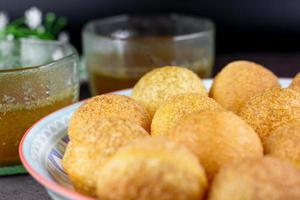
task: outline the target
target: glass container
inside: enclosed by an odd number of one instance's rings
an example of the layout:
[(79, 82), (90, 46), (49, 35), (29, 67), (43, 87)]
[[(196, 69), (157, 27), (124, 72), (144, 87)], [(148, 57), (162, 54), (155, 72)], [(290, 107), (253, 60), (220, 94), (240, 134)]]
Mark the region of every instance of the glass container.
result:
[(141, 76), (154, 68), (169, 65), (186, 67), (197, 73), (202, 78), (210, 77), (214, 60), (214, 25), (209, 19), (183, 15), (171, 14), (169, 15), (131, 16), (124, 15), (97, 20), (89, 22), (83, 29), (83, 43), (86, 65), (88, 70), (90, 82), (90, 87), (93, 95), (109, 92), (116, 90), (132, 87)]
[(20, 164), (18, 153), (18, 145), (25, 131), (38, 120), (44, 116), (58, 109), (74, 102), (78, 100), (79, 88), (78, 74), (77, 70), (78, 60), (78, 56), (74, 48), (68, 44), (55, 41), (44, 41), (33, 39), (22, 39), (20, 40), (4, 40), (0, 41), (0, 168), (6, 166), (14, 166)]

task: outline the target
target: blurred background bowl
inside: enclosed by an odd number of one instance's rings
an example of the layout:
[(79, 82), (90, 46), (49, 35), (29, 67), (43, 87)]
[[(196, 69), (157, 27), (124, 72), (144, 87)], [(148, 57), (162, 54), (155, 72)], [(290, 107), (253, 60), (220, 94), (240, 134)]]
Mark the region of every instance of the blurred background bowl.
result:
[(172, 65), (186, 67), (194, 71), (202, 78), (210, 77), (212, 70), (214, 59), (214, 23), (208, 19), (192, 16), (172, 14), (166, 15), (124, 15), (101, 19), (89, 22), (83, 29), (83, 46), (86, 66), (89, 73), (91, 93), (94, 95), (131, 87), (137, 82), (139, 78), (147, 72), (157, 67)]

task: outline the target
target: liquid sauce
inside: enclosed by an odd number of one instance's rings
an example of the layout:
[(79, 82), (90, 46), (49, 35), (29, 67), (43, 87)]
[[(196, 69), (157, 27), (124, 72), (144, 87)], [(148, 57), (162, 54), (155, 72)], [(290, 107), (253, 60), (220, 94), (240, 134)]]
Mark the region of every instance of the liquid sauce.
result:
[(202, 78), (209, 77), (212, 66), (212, 60), (200, 47), (195, 47), (191, 44), (184, 46), (176, 46), (171, 37), (137, 37), (128, 39), (126, 45), (122, 46), (121, 50), (115, 50), (108, 53), (104, 51), (100, 53), (90, 52), (87, 58), (87, 65), (89, 73), (92, 91), (93, 95), (99, 94), (132, 87), (139, 79), (143, 75), (154, 68), (169, 65), (174, 65), (187, 67), (195, 72)]
[(5, 166), (18, 164), (20, 163), (18, 155), (18, 145), (25, 131), (38, 120), (44, 116), (60, 108), (70, 104), (73, 102), (73, 93), (70, 89), (69, 91), (65, 91), (60, 94), (54, 95), (53, 97), (42, 99), (28, 105), (29, 104), (15, 103), (17, 104), (0, 105), (0, 128), (1, 126), (0, 135), (0, 166)]

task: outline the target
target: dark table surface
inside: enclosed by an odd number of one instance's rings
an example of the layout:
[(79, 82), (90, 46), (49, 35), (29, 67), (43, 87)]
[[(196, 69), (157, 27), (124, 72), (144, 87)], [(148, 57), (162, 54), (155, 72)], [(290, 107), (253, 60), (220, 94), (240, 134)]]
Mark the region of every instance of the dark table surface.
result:
[[(300, 72), (300, 53), (293, 52), (295, 53), (256, 53), (234, 54), (217, 56), (215, 64), (214, 73), (215, 74), (226, 64), (231, 61), (241, 59), (254, 61), (263, 65), (267, 67), (273, 71), (277, 76), (282, 77), (292, 77), (298, 72)], [(24, 200), (48, 200), (50, 199), (46, 192), (44, 188), (40, 185), (28, 175), (18, 175), (12, 176), (0, 177), (0, 200), (13, 200), (17, 199)], [(89, 95), (87, 84), (81, 84), (81, 99), (88, 97)]]

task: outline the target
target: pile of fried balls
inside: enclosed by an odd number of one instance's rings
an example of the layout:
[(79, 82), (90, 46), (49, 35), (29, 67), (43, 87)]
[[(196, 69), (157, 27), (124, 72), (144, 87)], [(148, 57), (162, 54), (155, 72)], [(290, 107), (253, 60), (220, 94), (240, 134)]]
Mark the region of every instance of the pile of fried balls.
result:
[(234, 61), (225, 66), (214, 79), (209, 92), (205, 88), (200, 78), (193, 72), (183, 67), (169, 66), (154, 69), (146, 74), (135, 84), (131, 97), (114, 94), (103, 94), (89, 99), (78, 109), (74, 112), (69, 123), (68, 134), (70, 141), (67, 147), (62, 163), (76, 191), (82, 194), (102, 200), (252, 200), (300, 200), (300, 72), (293, 80), (289, 88), (281, 88), (278, 77), (266, 68), (256, 63), (248, 61)]

